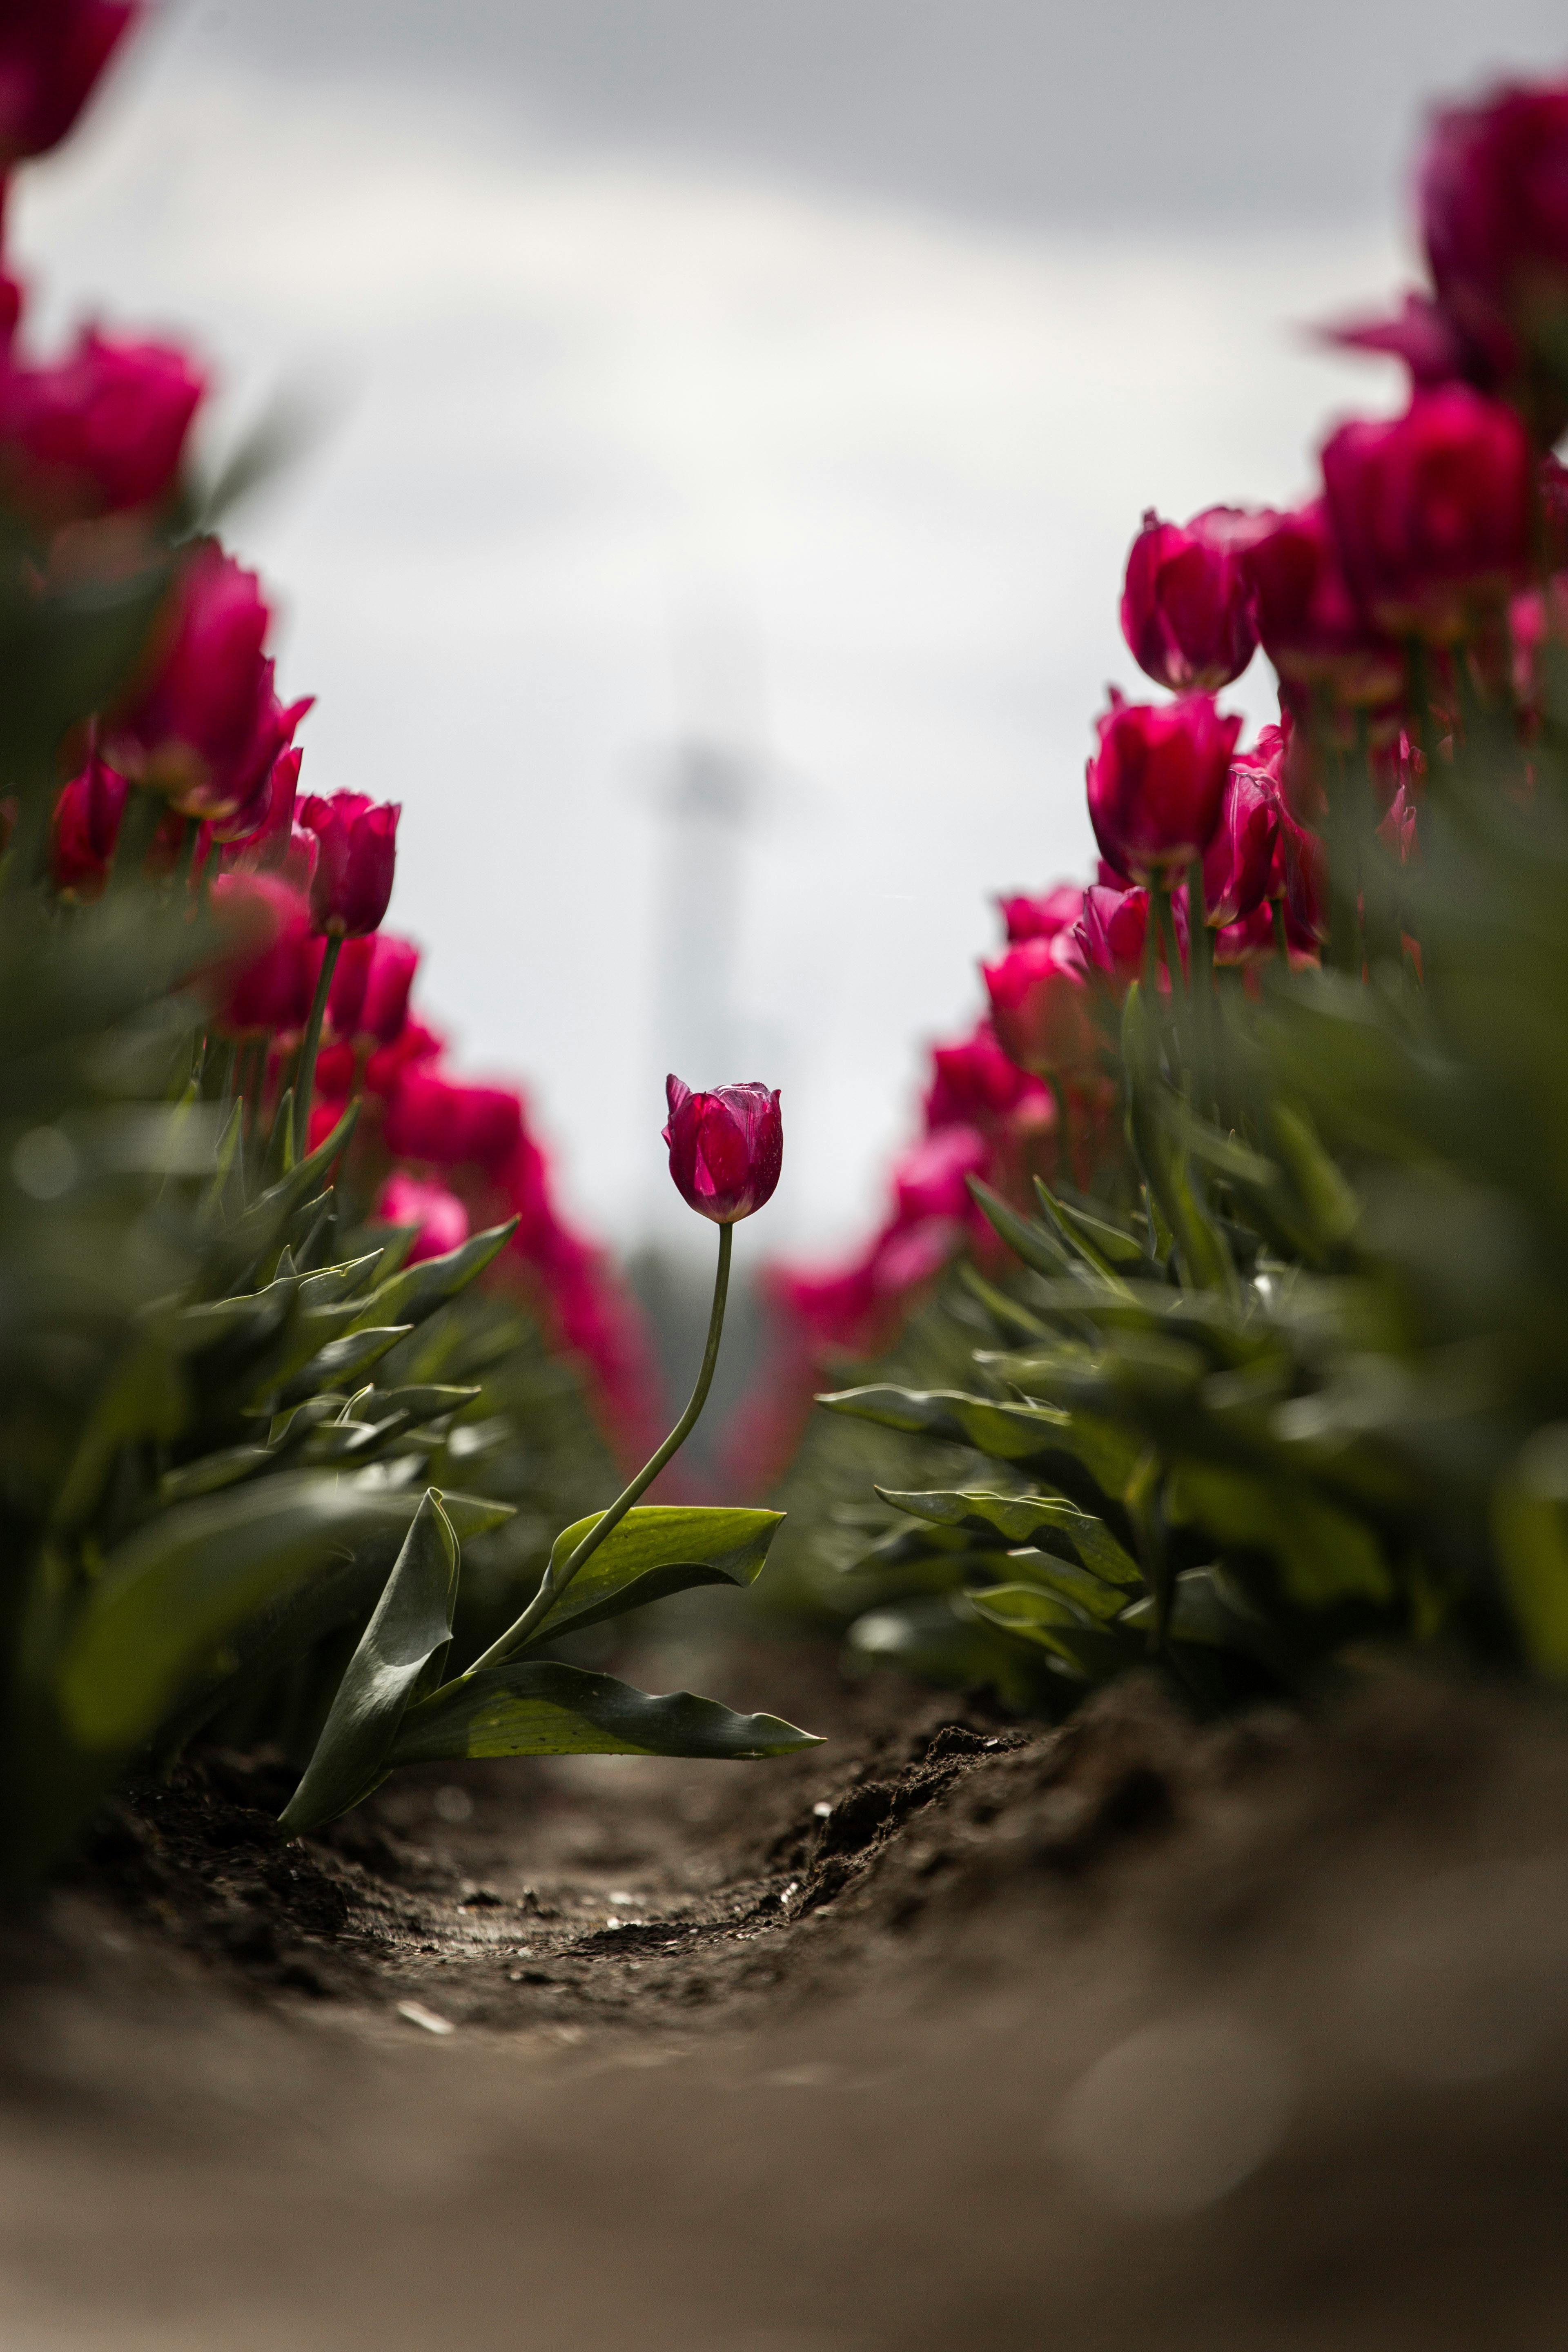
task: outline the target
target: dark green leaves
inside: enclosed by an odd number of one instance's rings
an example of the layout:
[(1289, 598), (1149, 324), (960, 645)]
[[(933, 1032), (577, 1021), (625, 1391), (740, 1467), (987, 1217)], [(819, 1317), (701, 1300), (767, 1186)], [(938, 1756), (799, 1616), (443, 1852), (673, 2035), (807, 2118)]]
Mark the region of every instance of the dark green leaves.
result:
[(450, 1760), (459, 1758), (600, 1753), (693, 1757), (712, 1759), (759, 1759), (819, 1744), (815, 1737), (771, 1715), (737, 1715), (716, 1702), (683, 1692), (660, 1696), (645, 1694), (605, 1675), (555, 1663), (542, 1662), (491, 1668), (452, 1685), (409, 1708), (390, 1759), (394, 1765)]
[(429, 1489), (422, 1499), (387, 1584), (343, 1675), (304, 1776), (279, 1821), (280, 1830), (289, 1837), (322, 1825), (359, 1802), (383, 1779), (400, 1724), (426, 1671), (443, 1655), (449, 1642), (459, 1565), (458, 1544), (436, 1490)]
[[(749, 1586), (760, 1572), (784, 1514), (763, 1510), (652, 1506), (630, 1509), (579, 1570), (535, 1628), (531, 1642), (549, 1641), (679, 1591), (702, 1585)], [(554, 1542), (548, 1574), (555, 1574), (602, 1515), (595, 1514), (564, 1529)]]

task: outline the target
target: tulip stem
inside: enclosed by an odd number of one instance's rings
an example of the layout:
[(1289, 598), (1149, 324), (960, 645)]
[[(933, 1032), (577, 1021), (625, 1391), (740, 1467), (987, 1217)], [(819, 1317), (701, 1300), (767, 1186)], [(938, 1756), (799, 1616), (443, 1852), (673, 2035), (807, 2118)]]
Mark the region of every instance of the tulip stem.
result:
[(1202, 859), (1194, 859), (1188, 866), (1187, 895), (1190, 969), (1190, 998), (1194, 1060), (1194, 1108), (1207, 1115), (1218, 1116), (1216, 1034), (1214, 984), (1214, 941), (1206, 920)]
[[(1173, 1060), (1179, 1058), (1191, 1071), (1192, 1058), (1189, 1021), (1190, 1004), (1183, 1005), (1187, 992), (1186, 977), (1182, 965), (1173, 910), (1170, 888), (1163, 877), (1149, 886), (1154, 903), (1161, 942), (1163, 948), (1170, 985), (1171, 1034), (1174, 1050)], [(1173, 1079), (1179, 1084), (1178, 1074), (1173, 1069)]]
[(306, 1155), (315, 1068), (328, 997), (342, 945), (342, 937), (334, 933), (327, 936), (320, 971), (300, 1050), (293, 1103), (293, 1157), (296, 1163)]
[(133, 887), (143, 877), (146, 861), (168, 805), (161, 794), (146, 787), (132, 786), (127, 793), (105, 892), (115, 897)]
[(718, 1261), (708, 1335), (700, 1370), (687, 1407), (664, 1442), (606, 1511), (600, 1515), (558, 1569), (552, 1559), (531, 1602), (510, 1628), (467, 1669), (461, 1680), (500, 1663), (528, 1639), (595, 1549), (605, 1540), (686, 1441), (703, 1410), (716, 1367), (724, 1317), (732, 1248), (733, 1224), (719, 1224)]

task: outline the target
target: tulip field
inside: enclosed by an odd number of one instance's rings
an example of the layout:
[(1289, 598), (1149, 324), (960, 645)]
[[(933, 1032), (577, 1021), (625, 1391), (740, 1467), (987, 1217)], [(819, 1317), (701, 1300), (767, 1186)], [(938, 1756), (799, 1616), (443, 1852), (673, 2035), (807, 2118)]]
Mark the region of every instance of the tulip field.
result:
[[(609, 1249), (574, 1229), (521, 1087), (470, 1079), (424, 1011), (426, 955), (396, 929), (398, 805), (310, 786), (310, 697), (278, 673), (269, 593), (225, 537), (265, 446), (203, 467), (206, 377), (184, 349), (103, 322), (51, 349), (24, 268), (0, 277), (0, 1512), (5, 1541), (0, 1640), (0, 2343), (31, 2347), (685, 2344), (789, 2352), (1002, 2346), (1543, 2347), (1568, 2327), (1558, 2194), (1568, 2074), (1568, 82), (1485, 89), (1434, 115), (1416, 176), (1426, 283), (1331, 336), (1409, 373), (1396, 413), (1331, 425), (1306, 502), (1160, 518), (1130, 467), (1121, 632), (1145, 685), (1085, 721), (1095, 872), (1005, 893), (969, 1034), (932, 1046), (922, 1129), (892, 1170), (886, 1218), (844, 1264), (784, 1264), (765, 1215), (787, 1165), (788, 1100), (763, 1080), (670, 1073), (660, 1150), (714, 1269), (704, 1352), (668, 1429), (648, 1334)], [(144, 16), (138, 0), (0, 4), (0, 175), (59, 149)], [(771, 1341), (709, 1488), (680, 1457), (713, 1388), (736, 1253), (768, 1298)], [(1249, 740), (1225, 697), (1255, 662), (1271, 666), (1279, 715)]]

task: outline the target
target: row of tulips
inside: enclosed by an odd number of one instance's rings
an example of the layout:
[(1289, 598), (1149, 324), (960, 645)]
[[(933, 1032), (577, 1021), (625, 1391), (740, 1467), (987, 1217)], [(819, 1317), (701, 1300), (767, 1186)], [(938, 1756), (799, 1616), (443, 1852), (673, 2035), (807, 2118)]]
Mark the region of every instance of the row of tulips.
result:
[[(1260, 967), (1324, 965), (1357, 975), (1388, 955), (1420, 973), (1420, 945), (1403, 922), (1398, 872), (1419, 856), (1422, 793), (1434, 760), (1447, 759), (1478, 702), (1508, 708), (1521, 740), (1531, 739), (1546, 649), (1568, 645), (1568, 473), (1551, 450), (1568, 418), (1568, 84), (1504, 89), (1436, 120), (1419, 177), (1430, 289), (1408, 297), (1397, 318), (1331, 329), (1335, 341), (1404, 359), (1412, 388), (1397, 416), (1344, 422), (1322, 445), (1319, 491), (1292, 512), (1213, 507), (1182, 526), (1146, 512), (1127, 560), (1120, 617), (1128, 650), (1171, 700), (1136, 703), (1112, 690), (1087, 769), (1087, 807), (1100, 854), (1095, 878), (1001, 901), (1006, 943), (983, 969), (989, 1009), (966, 1038), (933, 1049), (923, 1134), (895, 1167), (889, 1214), (864, 1250), (838, 1270), (780, 1272), (775, 1287), (804, 1358), (879, 1349), (942, 1267), (962, 1253), (994, 1257), (1000, 1246), (969, 1192), (973, 1177), (1024, 1206), (1032, 1179), (1123, 1200), (1133, 1179), (1123, 1132), (1119, 1013), (1132, 980), (1163, 1004), (1191, 1083), (1215, 1106), (1215, 993), (1258, 993)], [(1249, 746), (1215, 699), (1261, 649), (1278, 674), (1280, 716)], [(1388, 867), (1373, 888), (1366, 833), (1375, 832)]]
[[(254, 1126), (266, 1126), (290, 1084), (300, 1148), (319, 1141), (362, 1088), (371, 1109), (358, 1159), (377, 1176), (374, 1217), (416, 1227), (415, 1261), (448, 1250), (491, 1218), (519, 1218), (509, 1256), (565, 1347), (589, 1363), (610, 1418), (634, 1443), (647, 1418), (644, 1357), (631, 1312), (596, 1253), (559, 1213), (546, 1161), (517, 1088), (468, 1084), (451, 1066), (445, 1039), (408, 1008), (420, 950), (381, 929), (393, 891), (400, 807), (353, 793), (301, 793), (298, 730), (311, 699), (280, 700), (268, 643), (273, 617), (258, 580), (210, 536), (179, 537), (189, 498), (189, 439), (208, 384), (205, 373), (182, 349), (87, 328), (63, 358), (37, 359), (27, 348), (26, 289), (17, 276), (0, 272), (0, 499), (40, 576), (92, 578), (110, 566), (151, 559), (174, 539), (173, 573), (128, 686), (65, 740), (70, 775), (49, 801), (46, 860), (55, 888), (67, 901), (88, 901), (139, 873), (180, 885), (221, 920), (237, 943), (219, 972), (214, 1026)], [(108, 0), (7, 6), (0, 22), (0, 157), (7, 167), (51, 146), (69, 129), (102, 67), (141, 10)], [(15, 800), (5, 808), (18, 864), (35, 854)]]

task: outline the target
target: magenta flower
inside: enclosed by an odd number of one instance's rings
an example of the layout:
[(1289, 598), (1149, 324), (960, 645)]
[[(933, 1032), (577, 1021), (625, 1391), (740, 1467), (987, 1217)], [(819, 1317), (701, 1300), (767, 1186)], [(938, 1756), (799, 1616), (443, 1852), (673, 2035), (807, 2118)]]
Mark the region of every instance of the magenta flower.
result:
[(663, 1130), (672, 1178), (682, 1198), (699, 1213), (720, 1224), (731, 1223), (757, 1212), (773, 1195), (781, 1173), (783, 1138), (779, 1092), (756, 1082), (731, 1084), (710, 1092), (694, 1091), (671, 1073), (666, 1079), (669, 1118)]
[(285, 710), (273, 691), (273, 666), (262, 652), (271, 618), (255, 579), (210, 540), (199, 542), (182, 570), (166, 613), (160, 661), (150, 683), (108, 729), (106, 749), (114, 765), (132, 779), (163, 792), (183, 813), (214, 820), (228, 817), (265, 794), (275, 761), (305, 704)]
[(167, 346), (112, 341), (89, 329), (72, 355), (53, 367), (13, 369), (0, 377), (0, 465), (9, 491), (20, 506), (51, 522), (150, 505), (169, 492), (179, 467), (188, 429), (205, 384), (183, 352)]
[(1022, 1068), (1038, 1076), (1068, 1076), (1094, 1066), (1100, 1047), (1076, 941), (1067, 934), (1053, 940), (1029, 939), (1011, 948), (997, 962), (981, 965), (989, 996), (992, 1024), (1002, 1050)]
[(416, 1228), (415, 1238), (406, 1256), (408, 1265), (443, 1255), (460, 1245), (469, 1235), (469, 1215), (463, 1202), (446, 1187), (396, 1171), (386, 1179), (372, 1212), (374, 1220), (392, 1225)]
[(1081, 912), (1083, 892), (1079, 887), (1068, 884), (1058, 886), (1037, 897), (1019, 893), (996, 901), (1003, 918), (1008, 944), (1016, 944), (1032, 938), (1052, 939), (1072, 929)]
[(1514, 410), (1460, 383), (1415, 393), (1405, 415), (1388, 422), (1352, 421), (1339, 428), (1321, 451), (1327, 510), (1349, 586), (1376, 625), (1393, 634), (1415, 634), (1444, 642), (1468, 634), (1478, 603), (1498, 603), (1527, 575), (1531, 553), (1533, 466), (1526, 428)]
[(1218, 688), (1236, 680), (1247, 667), (1258, 645), (1249, 590), (1237, 556), (1238, 536), (1245, 535), (1247, 518), (1222, 507), (1205, 511), (1184, 528), (1160, 520), (1153, 509), (1148, 509), (1129, 557), (1121, 607), (1121, 629), (1128, 646), (1146, 674), (1173, 691)]
[(64, 787), (55, 806), (51, 848), (51, 869), (57, 887), (84, 897), (94, 896), (103, 887), (117, 844), (128, 787), (124, 779), (114, 772), (94, 751), (82, 773)]
[(139, 0), (9, 0), (0, 16), (0, 173), (20, 160), (47, 152), (67, 135), (118, 42), (142, 11)]
[(1102, 853), (1114, 868), (1139, 882), (1173, 882), (1206, 847), (1217, 824), (1228, 768), (1242, 720), (1220, 716), (1211, 695), (1193, 694), (1163, 706), (1130, 705), (1113, 695), (1111, 710), (1097, 721), (1100, 747), (1087, 767), (1089, 815)]
[[(1533, 86), (1502, 86), (1476, 106), (1447, 110), (1436, 117), (1422, 167), (1420, 184), (1425, 243), (1438, 301), (1465, 338), (1485, 354), (1498, 382), (1515, 380), (1529, 355), (1540, 354), (1561, 381), (1568, 305), (1568, 82)], [(1542, 438), (1555, 440), (1562, 405)]]
[(1253, 533), (1242, 559), (1252, 590), (1260, 643), (1281, 677), (1294, 684), (1329, 688), (1340, 701), (1353, 704), (1384, 704), (1399, 693), (1405, 675), (1402, 647), (1373, 626), (1347, 583), (1322, 500), (1293, 512), (1266, 512), (1254, 519)]
[(973, 1205), (965, 1180), (971, 1175), (985, 1176), (992, 1161), (992, 1147), (973, 1127), (954, 1125), (943, 1128), (919, 1139), (907, 1149), (894, 1167), (892, 1179), (899, 1223), (906, 1227), (931, 1218), (965, 1220)]
[(521, 1101), (515, 1089), (463, 1084), (423, 1065), (404, 1068), (387, 1106), (384, 1132), (388, 1150), (396, 1157), (448, 1166), (475, 1163), (499, 1177), (515, 1153), (523, 1132)]
[(216, 1024), (229, 1034), (244, 1035), (302, 1029), (309, 1015), (318, 954), (310, 934), (307, 902), (278, 877), (261, 872), (220, 875), (211, 891), (211, 908), (230, 937), (216, 975), (218, 992)]
[(300, 807), (300, 823), (318, 837), (318, 858), (310, 890), (312, 926), (320, 933), (351, 937), (376, 930), (389, 904), (395, 867), (395, 840), (401, 804), (374, 803), (363, 794), (341, 792), (328, 797), (308, 797)]
[[(1123, 889), (1098, 884), (1086, 892), (1084, 911), (1075, 935), (1087, 967), (1120, 991), (1142, 975), (1151, 908), (1148, 891), (1141, 887)], [(1172, 908), (1179, 957), (1184, 964), (1188, 944), (1186, 893), (1174, 895)], [(1169, 989), (1170, 979), (1161, 941), (1157, 974), (1160, 987)]]
[(410, 940), (379, 931), (373, 940), (360, 1020), (361, 1031), (384, 1048), (395, 1045), (407, 1024), (409, 994), (420, 959), (420, 950)]
[(934, 1047), (931, 1054), (933, 1075), (924, 1104), (927, 1127), (933, 1131), (951, 1127), (973, 1127), (982, 1119), (1005, 1118), (1026, 1097), (1040, 1093), (1039, 1082), (1027, 1075), (1003, 1051), (990, 1020), (982, 1020), (970, 1037), (955, 1045)]
[(1204, 857), (1203, 878), (1205, 922), (1215, 929), (1232, 925), (1261, 905), (1266, 898), (1279, 824), (1279, 803), (1273, 779), (1266, 772), (1239, 761), (1232, 767), (1223, 797), (1219, 823)]

